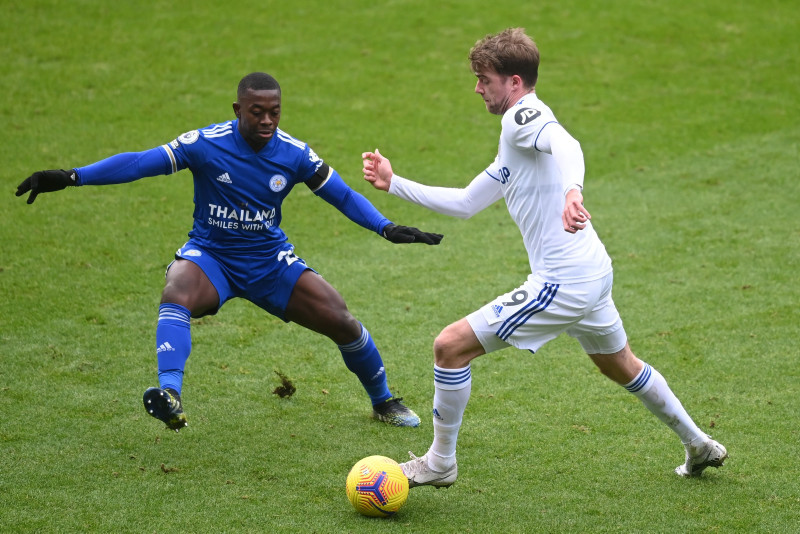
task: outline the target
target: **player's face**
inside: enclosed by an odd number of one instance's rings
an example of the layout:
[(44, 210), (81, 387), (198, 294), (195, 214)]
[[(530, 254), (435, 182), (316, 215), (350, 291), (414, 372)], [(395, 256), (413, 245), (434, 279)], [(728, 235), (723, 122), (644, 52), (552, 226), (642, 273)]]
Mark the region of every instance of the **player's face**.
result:
[(489, 112), (493, 114), (501, 115), (513, 105), (512, 94), (514, 89), (512, 77), (505, 76), (501, 75), (490, 69), (475, 72), (477, 79), (475, 90), (477, 94), (481, 95)]
[(277, 90), (254, 90), (250, 89), (238, 97), (238, 101), (233, 104), (234, 111), (238, 120), (238, 130), (247, 143), (257, 152), (264, 147), (274, 135), (279, 123), (281, 114), (281, 93)]

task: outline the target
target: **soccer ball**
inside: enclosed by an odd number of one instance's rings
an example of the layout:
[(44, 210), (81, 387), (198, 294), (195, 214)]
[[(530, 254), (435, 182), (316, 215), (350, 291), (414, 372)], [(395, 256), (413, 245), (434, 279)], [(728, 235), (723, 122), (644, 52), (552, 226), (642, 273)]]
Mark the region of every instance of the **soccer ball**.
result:
[(398, 463), (390, 458), (376, 455), (367, 457), (360, 460), (351, 468), (346, 480), (346, 493), (353, 507), (362, 515), (376, 517), (388, 517), (396, 513), (403, 505), (407, 499), (409, 489), (408, 480)]

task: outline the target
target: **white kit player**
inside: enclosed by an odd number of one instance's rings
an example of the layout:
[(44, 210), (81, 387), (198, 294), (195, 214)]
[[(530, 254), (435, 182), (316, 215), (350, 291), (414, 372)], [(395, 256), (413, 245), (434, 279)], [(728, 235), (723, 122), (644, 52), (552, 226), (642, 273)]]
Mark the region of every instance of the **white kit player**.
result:
[(559, 124), (551, 110), (538, 98), (534, 90), (538, 75), (539, 53), (534, 41), (518, 27), (479, 40), (468, 56), (477, 80), (475, 92), (482, 97), (489, 112), (503, 117), (498, 153), (494, 162), (463, 189), (426, 186), (394, 174), (389, 160), (376, 151), (363, 154), (365, 180), (390, 194), (446, 215), (467, 219), (502, 198), (521, 233), (532, 271), (523, 284), (445, 328), (434, 341), (434, 364), (433, 442), (426, 454), (401, 464), (411, 486), (449, 487), (457, 478), (456, 440), (471, 390), (471, 359), (511, 346), (534, 352), (564, 332), (577, 339), (601, 372), (638, 397), (646, 407), (679, 436), (685, 447), (685, 463), (675, 469), (680, 476), (699, 476), (706, 467), (720, 467), (727, 456), (726, 449), (697, 427), (658, 371), (636, 357), (630, 349), (620, 316), (612, 299), (612, 262), (590, 222), (590, 214), (583, 206), (584, 159), (579, 143)]

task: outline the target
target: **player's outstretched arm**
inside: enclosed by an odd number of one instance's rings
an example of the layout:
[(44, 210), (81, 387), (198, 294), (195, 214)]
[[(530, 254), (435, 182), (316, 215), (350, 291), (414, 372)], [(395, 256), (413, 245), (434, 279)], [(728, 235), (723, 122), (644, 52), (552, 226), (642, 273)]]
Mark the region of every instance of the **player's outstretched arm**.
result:
[(27, 204), (32, 204), (40, 193), (58, 191), (64, 189), (69, 186), (73, 186), (77, 185), (77, 174), (75, 170), (60, 170), (49, 170), (37, 171), (20, 183), (15, 194), (21, 196), (30, 192), (27, 200)]
[[(390, 188), (393, 172), (390, 160), (379, 153), (381, 152), (377, 149), (373, 152), (362, 152), (362, 159), (364, 178), (376, 188), (388, 192)], [(383, 230), (381, 235), (392, 243), (424, 243), (430, 245), (438, 245), (444, 235), (433, 233), (425, 232), (413, 227), (401, 226), (390, 223)]]
[(498, 181), (494, 179), (488, 169), (474, 178), (466, 188), (457, 188), (428, 186), (394, 174), (391, 163), (377, 148), (374, 152), (363, 152), (362, 157), (364, 179), (376, 187), (400, 198), (442, 214), (467, 219), (484, 209), (502, 197), (502, 190)]
[(348, 186), (342, 179), (335, 170), (331, 168), (324, 183), (313, 192), (338, 209), (352, 221), (367, 229), (374, 231), (392, 243), (422, 243), (430, 245), (437, 245), (441, 240), (443, 235), (425, 232), (413, 227), (396, 225), (377, 210), (365, 197)]
[(47, 170), (35, 172), (18, 186), (15, 196), (21, 196), (30, 191), (27, 203), (32, 204), (39, 193), (58, 191), (70, 186), (121, 184), (147, 177), (173, 173), (186, 167), (182, 165), (174, 165), (161, 146), (140, 152), (131, 152), (118, 154), (89, 165), (69, 170)]

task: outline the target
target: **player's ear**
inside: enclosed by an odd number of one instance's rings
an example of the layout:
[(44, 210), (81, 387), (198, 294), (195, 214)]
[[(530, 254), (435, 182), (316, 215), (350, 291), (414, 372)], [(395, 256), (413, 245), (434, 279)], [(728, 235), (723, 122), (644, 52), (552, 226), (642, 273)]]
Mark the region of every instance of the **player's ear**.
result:
[(241, 108), (239, 103), (238, 102), (234, 102), (232, 105), (234, 113), (238, 120), (240, 117), (240, 110)]

